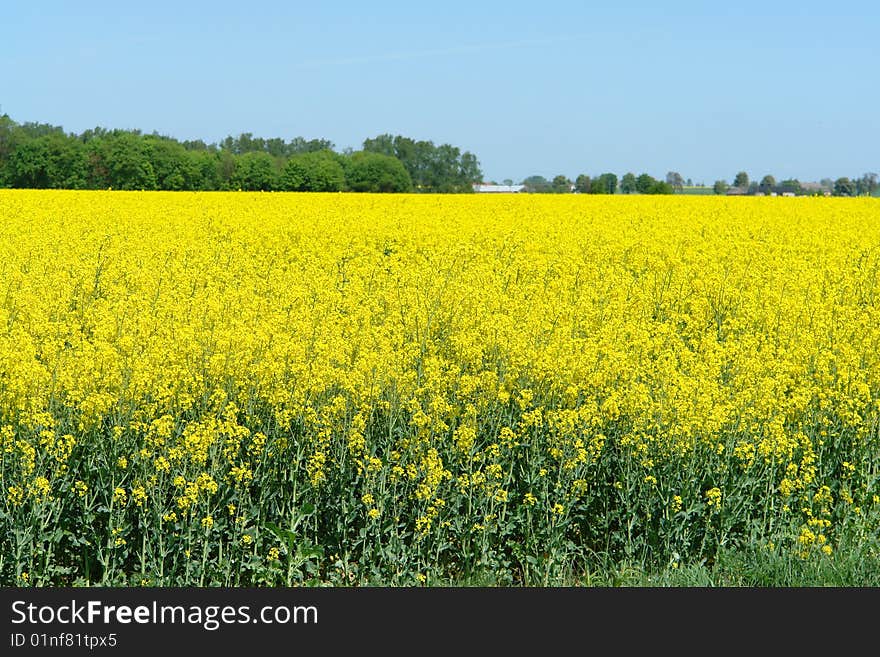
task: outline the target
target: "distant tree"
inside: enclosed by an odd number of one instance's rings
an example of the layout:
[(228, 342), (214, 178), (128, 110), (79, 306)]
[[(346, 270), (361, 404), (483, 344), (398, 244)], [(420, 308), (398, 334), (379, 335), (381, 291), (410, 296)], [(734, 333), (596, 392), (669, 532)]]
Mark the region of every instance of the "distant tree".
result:
[(473, 192), (473, 185), (482, 181), (482, 174), (477, 158), (471, 153), (448, 144), (435, 145), (432, 141), (418, 141), (399, 135), (383, 134), (363, 142), (363, 151), (396, 157), (404, 166), (411, 178), (415, 191), (434, 193), (442, 192), (462, 193)]
[(337, 155), (331, 151), (307, 152), (291, 156), (284, 165), (280, 180), (280, 189), (291, 191), (334, 192), (343, 190), (345, 183), (345, 173)]
[(190, 157), (183, 145), (173, 139), (151, 135), (142, 138), (148, 149), (148, 156), (156, 177), (156, 183), (157, 189), (170, 190), (194, 190), (200, 187), (199, 179), (201, 175), (194, 159)]
[(675, 189), (670, 183), (663, 181), (658, 180), (653, 183), (649, 188), (647, 192), (649, 194), (671, 194), (675, 193)]
[(575, 191), (578, 193), (587, 194), (591, 192), (591, 179), (589, 175), (584, 174), (580, 174), (576, 177), (575, 184)]
[(52, 132), (44, 134), (36, 138), (29, 139), (20, 144), (9, 156), (0, 175), (8, 186), (19, 188), (44, 189), (82, 189), (87, 187), (88, 172), (85, 145), (74, 137), (69, 137), (61, 133)]
[(684, 184), (681, 174), (675, 171), (669, 171), (666, 175), (666, 182), (672, 187), (674, 191), (682, 191)]
[(501, 183), (507, 186), (512, 186), (514, 183), (512, 179), (508, 178), (504, 179)]
[(313, 139), (307, 140), (302, 137), (295, 137), (286, 144), (284, 148), (284, 155), (287, 156), (304, 153), (325, 151), (327, 150), (332, 151), (334, 148), (334, 143), (325, 139)]
[(108, 188), (124, 190), (157, 190), (158, 182), (151, 160), (151, 151), (150, 146), (139, 131), (114, 131), (102, 136), (91, 139), (86, 143), (86, 148), (88, 163), (88, 186), (95, 188)]
[(865, 195), (872, 196), (878, 188), (878, 174), (871, 172), (869, 173), (865, 173), (857, 182), (857, 191), (859, 195)]
[(716, 180), (713, 186), (713, 190), (715, 194), (720, 195), (724, 195), (727, 191), (729, 186), (725, 180)]
[(686, 182), (686, 185), (689, 187), (693, 186), (693, 183), (691, 178), (688, 178)]
[(774, 190), (776, 186), (776, 181), (773, 175), (767, 174), (761, 180), (759, 186), (759, 190), (763, 193), (768, 194)]
[(5, 163), (18, 144), (20, 139), (17, 123), (11, 119), (8, 115), (5, 114), (0, 117), (0, 185), (5, 184), (3, 180)]
[(748, 174), (744, 171), (739, 171), (736, 175), (733, 182), (734, 187), (748, 188), (749, 184), (749, 178)]
[(551, 185), (553, 192), (558, 193), (570, 193), (571, 191), (572, 181), (562, 174), (561, 174), (554, 177)]
[(635, 182), (636, 186), (636, 191), (643, 194), (647, 194), (653, 185), (657, 182), (654, 177), (646, 173), (642, 173), (637, 177)]
[(620, 183), (620, 191), (624, 194), (631, 194), (638, 191), (637, 179), (634, 173), (628, 172), (622, 176)]
[(829, 191), (833, 191), (834, 182), (832, 179), (828, 178), (822, 178), (820, 181), (820, 185), (821, 185)]
[(600, 175), (591, 182), (591, 192), (594, 194), (615, 194), (617, 189), (618, 179), (616, 174), (608, 172)]
[(787, 179), (781, 181), (777, 186), (778, 191), (781, 193), (800, 194), (803, 192), (803, 188), (799, 180), (795, 179)]
[(353, 153), (344, 167), (346, 178), (346, 184), (349, 189), (356, 192), (365, 192), (400, 193), (413, 191), (412, 179), (400, 160), (393, 156), (375, 152), (359, 151)]
[(217, 151), (209, 149), (195, 149), (186, 151), (192, 168), (196, 173), (193, 189), (201, 191), (209, 191), (218, 190), (222, 188), (219, 171), (220, 155)]
[(547, 193), (552, 191), (552, 183), (542, 176), (538, 175), (533, 175), (523, 179), (524, 191), (531, 193)]
[(847, 177), (840, 177), (834, 181), (833, 194), (836, 196), (856, 196), (856, 185)]
[(270, 191), (277, 188), (279, 179), (279, 171), (276, 159), (267, 153), (260, 150), (249, 150), (237, 158), (234, 171), (230, 183), (232, 189), (239, 189), (243, 191)]

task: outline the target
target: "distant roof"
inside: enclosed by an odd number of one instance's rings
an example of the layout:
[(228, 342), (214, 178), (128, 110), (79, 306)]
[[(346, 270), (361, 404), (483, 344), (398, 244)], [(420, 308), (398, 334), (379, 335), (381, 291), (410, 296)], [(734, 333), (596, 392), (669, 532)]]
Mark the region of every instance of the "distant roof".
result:
[(507, 185), (485, 184), (474, 184), (474, 192), (513, 193), (519, 192), (524, 189), (524, 185)]

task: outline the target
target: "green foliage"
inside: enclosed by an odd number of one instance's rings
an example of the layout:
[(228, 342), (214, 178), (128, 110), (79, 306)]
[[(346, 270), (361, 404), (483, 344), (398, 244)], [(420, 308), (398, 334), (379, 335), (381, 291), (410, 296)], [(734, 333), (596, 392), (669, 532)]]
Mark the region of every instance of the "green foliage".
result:
[(835, 196), (856, 196), (856, 185), (849, 177), (839, 177), (834, 183), (833, 192)]
[(542, 176), (538, 175), (533, 175), (523, 179), (524, 191), (531, 193), (550, 193), (552, 190), (552, 183)]
[(3, 178), (11, 187), (39, 189), (81, 189), (87, 186), (87, 163), (84, 145), (74, 138), (57, 133), (49, 133), (33, 139), (26, 141), (10, 153), (5, 164)]
[(276, 159), (267, 153), (259, 151), (250, 151), (236, 159), (235, 168), (229, 183), (232, 189), (239, 189), (243, 191), (270, 191), (278, 188), (279, 178), (279, 169)]
[(552, 191), (555, 193), (570, 193), (572, 190), (572, 182), (564, 175), (560, 174), (560, 175), (555, 176), (551, 184)]
[(430, 193), (473, 193), (473, 185), (482, 181), (482, 174), (477, 158), (469, 152), (461, 152), (459, 148), (446, 144), (436, 145), (431, 141), (418, 141), (398, 135), (383, 134), (374, 138), (365, 140), (362, 147), (365, 152), (380, 154), (397, 158), (401, 162), (411, 178), (414, 191)]
[(734, 179), (733, 186), (736, 187), (748, 188), (750, 182), (748, 174), (744, 171), (739, 171), (736, 175)]
[(473, 184), (482, 180), (479, 162), (473, 154), (449, 145), (384, 135), (365, 142), (365, 151), (391, 160), (334, 152), (332, 141), (297, 137), (288, 141), (278, 138), (261, 138), (248, 133), (227, 137), (217, 145), (198, 140), (181, 141), (157, 134), (144, 135), (139, 130), (109, 130), (98, 126), (76, 135), (66, 135), (60, 127), (37, 123), (18, 124), (6, 115), (0, 116), (0, 186), (38, 188), (150, 190), (240, 190), (361, 191), (414, 192), (413, 175), (418, 177), (418, 191), (441, 193), (473, 193)]
[(380, 192), (384, 193), (399, 192), (409, 192), (413, 190), (413, 185), (409, 174), (399, 159), (395, 157), (374, 152), (359, 151), (352, 154), (345, 170), (347, 188), (356, 192)]
[(294, 155), (287, 160), (281, 175), (280, 188), (284, 190), (291, 191), (335, 192), (344, 190), (345, 184), (345, 172), (338, 156), (329, 150), (310, 152)]
[(726, 193), (729, 187), (725, 180), (716, 180), (713, 186), (714, 193), (718, 195), (722, 195)]
[(613, 194), (616, 192), (618, 181), (616, 174), (612, 173), (604, 173), (592, 180), (591, 189), (591, 193), (596, 194)]
[(622, 194), (631, 194), (639, 191), (637, 179), (634, 173), (628, 172), (621, 177), (620, 190)]
[(655, 181), (649, 188), (646, 193), (651, 194), (671, 194), (675, 193), (675, 189), (673, 185), (665, 181)]
[(786, 193), (799, 194), (803, 192), (802, 184), (796, 179), (789, 179), (781, 181), (777, 186), (778, 193)]
[(589, 175), (581, 174), (576, 177), (575, 183), (575, 192), (585, 194), (590, 193), (591, 189), (591, 179)]
[(636, 190), (640, 193), (645, 194), (649, 193), (650, 189), (657, 183), (657, 180), (647, 173), (641, 173), (636, 179), (635, 184)]
[(119, 131), (89, 141), (86, 145), (89, 164), (89, 186), (95, 188), (107, 188), (127, 190), (153, 190), (159, 188), (155, 170), (151, 161), (151, 148), (140, 135), (132, 132)]
[[(680, 192), (683, 190), (684, 180), (680, 173), (675, 171), (668, 171), (665, 182), (673, 189), (673, 192)], [(654, 192), (657, 193), (670, 193), (665, 191)]]

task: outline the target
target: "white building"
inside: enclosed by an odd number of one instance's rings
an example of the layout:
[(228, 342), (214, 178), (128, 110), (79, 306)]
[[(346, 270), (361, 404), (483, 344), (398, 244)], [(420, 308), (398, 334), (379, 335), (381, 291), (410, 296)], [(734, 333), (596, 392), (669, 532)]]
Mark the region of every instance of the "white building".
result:
[(515, 193), (520, 192), (524, 189), (524, 185), (502, 185), (481, 183), (479, 184), (474, 184), (474, 191), (478, 193)]

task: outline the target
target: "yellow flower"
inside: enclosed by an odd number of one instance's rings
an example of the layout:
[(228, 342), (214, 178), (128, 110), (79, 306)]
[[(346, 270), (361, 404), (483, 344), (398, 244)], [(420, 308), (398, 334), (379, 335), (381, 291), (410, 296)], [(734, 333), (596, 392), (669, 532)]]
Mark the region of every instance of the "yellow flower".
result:
[(127, 494), (124, 488), (116, 486), (114, 490), (112, 498), (112, 502), (115, 504), (124, 505), (127, 500)]
[(709, 507), (713, 507), (717, 508), (721, 506), (722, 493), (718, 487), (714, 487), (706, 491), (707, 504)]
[(9, 486), (7, 489), (7, 499), (12, 506), (17, 506), (21, 505), (23, 498), (24, 494), (24, 490), (19, 486)]
[(131, 496), (135, 503), (138, 507), (142, 507), (144, 503), (147, 499), (147, 494), (145, 488), (142, 486), (137, 486), (131, 489)]

